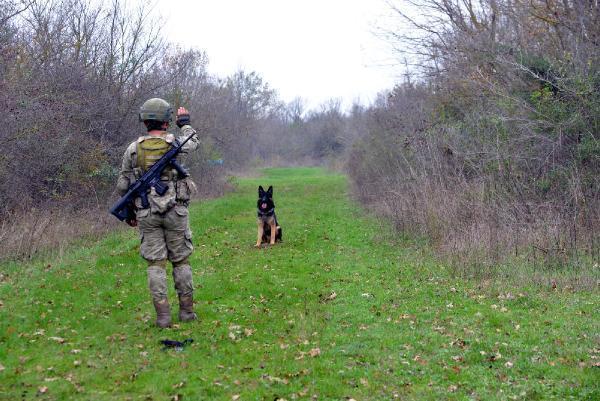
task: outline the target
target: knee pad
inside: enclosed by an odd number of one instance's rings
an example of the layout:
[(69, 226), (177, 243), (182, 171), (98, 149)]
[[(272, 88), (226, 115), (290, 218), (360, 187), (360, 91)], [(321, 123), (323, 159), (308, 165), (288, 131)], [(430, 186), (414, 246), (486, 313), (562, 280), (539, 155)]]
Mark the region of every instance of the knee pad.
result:
[(178, 265), (173, 267), (173, 276), (176, 290), (179, 296), (188, 296), (192, 295), (193, 291), (193, 284), (192, 271), (190, 266), (186, 264), (187, 265)]
[(147, 271), (148, 277), (148, 285), (151, 293), (154, 300), (158, 300), (163, 299), (167, 297), (167, 285), (166, 272), (165, 268), (159, 265), (153, 264), (148, 267)]

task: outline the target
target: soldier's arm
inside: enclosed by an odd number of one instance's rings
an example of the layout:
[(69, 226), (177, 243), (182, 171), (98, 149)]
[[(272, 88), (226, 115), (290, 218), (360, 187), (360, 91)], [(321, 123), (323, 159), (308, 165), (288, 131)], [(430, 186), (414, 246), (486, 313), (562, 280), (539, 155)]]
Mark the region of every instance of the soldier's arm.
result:
[[(200, 145), (200, 141), (198, 135), (194, 135), (182, 148), (182, 153), (188, 153), (193, 151), (197, 149)], [(190, 125), (185, 125), (181, 127), (181, 132), (180, 141), (188, 137), (194, 133), (196, 133), (195, 129)]]
[(116, 188), (120, 196), (123, 196), (127, 191), (129, 187), (135, 180), (134, 168), (133, 161), (135, 157), (136, 147), (134, 142), (127, 148), (123, 156), (121, 169), (118, 176)]
[[(188, 110), (184, 107), (180, 107), (177, 111), (177, 126), (179, 126), (181, 130), (181, 134), (180, 140), (184, 139), (196, 132), (190, 124), (190, 116)], [(198, 135), (194, 135), (182, 148), (182, 153), (188, 153), (197, 149), (200, 143)]]

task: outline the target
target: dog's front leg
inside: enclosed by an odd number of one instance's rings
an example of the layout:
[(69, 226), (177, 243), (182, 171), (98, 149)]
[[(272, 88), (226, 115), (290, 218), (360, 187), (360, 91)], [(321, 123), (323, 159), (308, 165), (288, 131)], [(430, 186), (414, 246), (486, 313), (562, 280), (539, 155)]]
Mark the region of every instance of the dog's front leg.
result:
[(259, 221), (258, 223), (257, 236), (257, 241), (255, 246), (258, 248), (260, 248), (264, 231), (263, 224), (263, 223)]
[(270, 240), (270, 244), (272, 245), (276, 244), (275, 243), (277, 228), (275, 222), (272, 222), (270, 225), (271, 233)]

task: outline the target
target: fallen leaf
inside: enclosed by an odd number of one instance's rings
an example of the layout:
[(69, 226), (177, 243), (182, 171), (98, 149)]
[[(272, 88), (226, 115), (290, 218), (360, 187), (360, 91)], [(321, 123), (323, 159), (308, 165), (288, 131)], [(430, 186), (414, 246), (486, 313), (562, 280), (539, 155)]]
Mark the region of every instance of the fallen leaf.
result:
[(43, 386), (38, 388), (38, 392), (41, 394), (44, 394), (48, 392), (48, 388), (47, 386)]
[(448, 391), (450, 392), (454, 392), (457, 391), (458, 387), (455, 385), (451, 385), (448, 387)]
[(334, 291), (326, 297), (325, 300), (328, 301), (334, 300), (337, 296), (337, 293)]
[(255, 330), (247, 328), (245, 328), (244, 331), (245, 336), (248, 337), (252, 336), (254, 334)]
[(4, 371), (6, 369), (1, 363), (0, 366), (0, 372)]
[(284, 379), (274, 376), (266, 375), (266, 374), (261, 376), (262, 378), (263, 379), (268, 381), (272, 383), (275, 383), (287, 385), (290, 382), (286, 379)]
[(321, 353), (321, 352), (320, 348), (314, 348), (310, 350), (309, 353), (310, 356), (313, 357), (319, 356)]
[(66, 340), (64, 338), (60, 337), (59, 337), (51, 336), (53, 337), (49, 337), (49, 339), (57, 342), (61, 344), (65, 343)]
[(511, 368), (515, 365), (512, 362), (508, 361), (505, 363), (505, 367), (510, 368)]
[(232, 401), (234, 401), (239, 400), (240, 396), (241, 395), (233, 395), (232, 397)]

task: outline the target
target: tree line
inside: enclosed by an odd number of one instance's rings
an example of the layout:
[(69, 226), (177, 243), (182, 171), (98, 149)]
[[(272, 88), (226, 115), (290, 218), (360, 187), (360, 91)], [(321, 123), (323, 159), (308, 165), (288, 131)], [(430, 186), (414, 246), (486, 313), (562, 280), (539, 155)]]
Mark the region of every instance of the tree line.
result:
[(369, 109), (368, 134), (357, 142), (351, 152), (349, 168), (357, 196), (391, 218), (399, 230), (425, 235), (440, 253), (448, 256), (468, 274), (487, 274), (490, 269), (508, 258), (538, 263), (546, 269), (597, 264), (599, 258), (600, 206), (600, 8), (595, 0), (535, 0), (524, 2), (509, 0), (407, 0), (389, 3), (400, 23), (380, 31), (408, 68), (405, 80)]
[[(292, 149), (294, 159), (324, 157), (337, 149), (336, 139), (328, 140), (330, 128), (341, 135), (340, 121), (342, 114), (339, 103), (333, 102), (307, 117), (301, 98), (286, 105), (259, 74), (241, 70), (224, 79), (207, 73), (208, 55), (201, 50), (173, 48), (160, 32), (160, 18), (149, 7), (130, 8), (125, 1), (91, 2), (83, 0), (21, 1), (1, 0), (0, 5), (0, 98), (4, 112), (0, 116), (2, 127), (0, 138), (4, 146), (0, 163), (0, 213), (38, 206), (85, 207), (102, 205), (112, 189), (116, 172), (124, 147), (144, 130), (137, 120), (139, 107), (145, 99), (155, 96), (163, 97), (175, 106), (184, 105), (193, 111), (193, 124), (204, 138), (203, 154), (193, 164), (199, 178), (209, 175), (207, 160), (221, 159), (232, 168), (241, 168), (251, 163), (260, 164), (275, 154)], [(282, 154), (281, 159), (290, 160), (290, 155)], [(334, 121), (329, 127), (322, 119)]]

